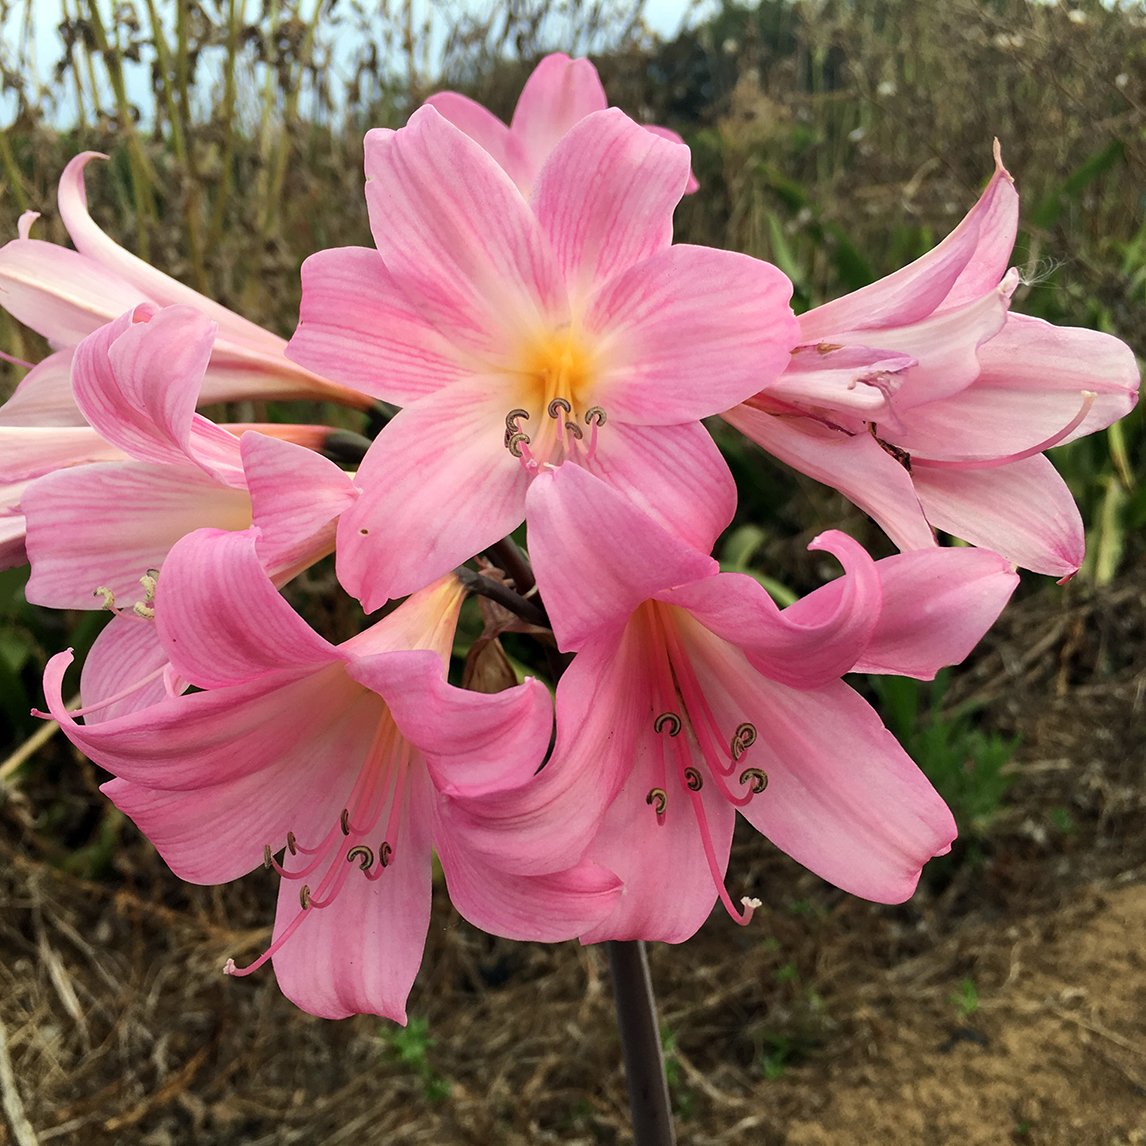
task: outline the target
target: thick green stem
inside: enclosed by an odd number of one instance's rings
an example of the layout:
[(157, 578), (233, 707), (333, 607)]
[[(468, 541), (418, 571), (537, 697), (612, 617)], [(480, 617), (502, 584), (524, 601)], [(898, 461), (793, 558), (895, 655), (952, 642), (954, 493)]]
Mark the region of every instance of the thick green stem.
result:
[(644, 942), (636, 941), (608, 941), (607, 946), (625, 1068), (635, 1146), (674, 1146), (676, 1142), (656, 1011)]

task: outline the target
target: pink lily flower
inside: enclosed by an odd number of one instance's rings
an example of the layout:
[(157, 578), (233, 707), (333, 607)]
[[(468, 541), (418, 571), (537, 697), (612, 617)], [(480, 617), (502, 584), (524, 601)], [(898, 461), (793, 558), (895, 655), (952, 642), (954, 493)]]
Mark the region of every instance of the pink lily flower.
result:
[[(483, 147), (512, 178), (528, 198), (548, 157), (562, 137), (580, 120), (609, 106), (597, 69), (588, 59), (573, 59), (560, 52), (544, 56), (526, 81), (508, 126), (477, 102), (456, 92), (439, 92), (424, 101)], [(659, 126), (645, 125), (645, 130), (682, 144), (680, 134)], [(691, 170), (683, 193), (691, 194), (700, 187)]]
[(29, 464), (51, 469), (66, 463), (73, 435), (89, 436), (101, 461), (55, 469), (27, 485), (20, 496), (20, 508), (27, 517), (27, 551), (33, 569), (26, 590), (30, 602), (57, 608), (94, 608), (138, 592), (140, 575), (160, 568), (167, 550), (182, 536), (204, 525), (240, 530), (255, 522), (260, 528), (259, 550), (273, 579), (282, 584), (333, 549), (336, 517), (355, 495), (348, 475), (313, 450), (325, 439), (324, 427), (285, 425), (217, 425), (195, 412), (216, 340), (216, 325), (191, 307), (142, 304), (85, 338), (76, 349), (72, 375), (75, 403), (90, 425), (52, 428), (0, 427), (0, 439), (7, 447), (0, 480), (27, 478)]
[[(490, 696), (448, 686), (444, 678), (463, 589), (452, 576), (419, 592), (380, 622), (338, 646), (321, 639), (282, 599), (264, 573), (251, 535), (204, 530), (185, 538), (173, 549), (157, 593), (154, 624), (176, 671), (205, 691), (165, 699), (140, 712), (82, 725), (62, 706), (62, 679), (72, 653), (57, 654), (44, 677), (49, 709), (73, 743), (116, 776), (102, 790), (147, 833), (176, 875), (193, 883), (226, 883), (264, 864), (282, 877), (273, 940), (265, 952), (244, 969), (228, 960), (227, 973), (242, 976), (272, 960), (280, 988), (296, 1005), (323, 1018), (373, 1012), (405, 1023), (405, 1003), (421, 959), (430, 912), (431, 847), (439, 853), (453, 904), (475, 925), (515, 938), (548, 941), (573, 937), (607, 912), (618, 894), (615, 878), (591, 864), (537, 879), (510, 874), (471, 852), (451, 831), (451, 819), (477, 795), (495, 801), (498, 792), (530, 781), (548, 745), (552, 716), (547, 689), (534, 680)], [(516, 843), (503, 836), (506, 857), (515, 858)]]
[(66, 360), (68, 350), (103, 324), (142, 303), (190, 305), (217, 324), (219, 333), (204, 381), (202, 400), (207, 403), (252, 398), (297, 398), (328, 399), (359, 407), (369, 405), (369, 398), (346, 390), (288, 360), (284, 355), (285, 341), (161, 272), (118, 245), (95, 224), (87, 210), (83, 171), (89, 161), (103, 155), (85, 151), (71, 160), (62, 174), (58, 192), (58, 210), (76, 250), (30, 238), (30, 229), (38, 214), (29, 211), (20, 218), (17, 238), (0, 247), (0, 305), (20, 321), (47, 339)]
[(528, 203), (491, 156), (429, 106), (398, 131), (371, 131), (366, 138), (367, 200), (377, 252), (356, 248), (319, 252), (304, 263), (301, 322), (287, 350), (296, 359), (405, 408), (384, 428), (358, 470), (361, 497), (341, 520), (338, 541), (338, 579), (369, 610), (415, 589), (505, 536), (523, 521), (527, 486), (544, 467), (569, 462), (588, 467), (690, 543), (707, 551), (734, 511), (736, 491), (724, 460), (699, 420), (747, 397), (784, 368), (796, 335), (788, 280), (773, 266), (733, 253), (671, 243), (672, 212), (687, 178), (688, 150), (643, 130), (614, 108), (579, 119), (550, 153)]
[(800, 316), (800, 345), (782, 378), (724, 415), (728, 421), (782, 461), (839, 490), (871, 516), (903, 550), (933, 545), (932, 526), (999, 552), (1025, 568), (1066, 578), (1077, 570), (1084, 552), (1084, 529), (1072, 496), (1043, 451), (1108, 426), (1135, 406), (1140, 378), (1133, 354), (1120, 340), (1094, 331), (1058, 327), (1007, 311), (1018, 273), (1007, 269), (1017, 229), (1019, 199), (996, 146), (996, 172), (979, 200), (957, 228), (931, 252), (889, 277)]
[[(781, 612), (748, 576), (718, 572), (715, 563), (677, 540), (578, 467), (562, 467), (539, 478), (530, 490), (530, 522), (542, 525), (530, 549), (544, 599), (558, 597), (570, 607), (553, 613), (559, 646), (579, 650), (557, 689), (557, 742), (535, 786), (498, 808), (504, 828), (535, 843), (527, 858), (538, 865), (565, 863), (565, 846), (617, 873), (625, 887), (612, 915), (582, 936), (584, 941), (639, 938), (681, 942), (697, 931), (718, 897), (734, 920), (746, 924), (757, 901), (734, 903), (724, 881), (737, 812), (799, 863), (848, 892), (880, 902), (897, 903), (911, 896), (925, 861), (948, 850), (957, 830), (947, 807), (866, 702), (839, 679), (848, 671), (894, 672), (926, 677), (963, 658), (998, 614), (1019, 580), (1005, 559), (981, 549), (926, 549), (875, 562), (844, 534), (825, 534), (813, 544), (839, 557), (847, 573)], [(539, 839), (550, 806), (566, 810), (561, 839)], [(498, 834), (475, 825), (469, 839), (474, 848), (494, 849)]]

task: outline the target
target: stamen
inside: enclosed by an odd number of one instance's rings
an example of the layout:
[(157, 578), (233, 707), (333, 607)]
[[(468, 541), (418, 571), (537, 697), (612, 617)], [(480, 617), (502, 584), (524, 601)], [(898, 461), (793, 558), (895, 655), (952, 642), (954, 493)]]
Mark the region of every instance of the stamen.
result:
[[(166, 672), (167, 666), (165, 665), (152, 671), (136, 682), (119, 692), (96, 703), (78, 708), (69, 710), (69, 715), (74, 718), (96, 712), (130, 696)], [(47, 714), (32, 710), (34, 715), (46, 716)]]
[(760, 769), (756, 768), (750, 768), (743, 771), (739, 777), (739, 781), (742, 785), (751, 784), (751, 791), (753, 795), (757, 795), (763, 792), (767, 788), (768, 782), (768, 778), (767, 773)]
[(559, 396), (551, 400), (547, 407), (547, 412), (550, 418), (557, 419), (559, 416), (557, 411), (561, 410), (568, 414), (572, 412), (572, 407), (570, 402), (563, 397)]
[(750, 722), (743, 722), (737, 728), (731, 740), (730, 753), (733, 761), (738, 762), (745, 753), (755, 742), (757, 738), (757, 728)]
[(520, 431), (516, 431), (510, 435), (506, 442), (506, 447), (513, 456), (519, 459), (523, 458), (523, 447), (529, 445), (531, 441), (530, 436)]
[(596, 426), (604, 426), (607, 420), (607, 415), (605, 410), (599, 406), (594, 406), (586, 410), (583, 419), (587, 425)]
[(286, 846), (289, 852), (293, 855), (298, 854), (298, 848), (296, 836), (292, 831), (288, 831), (286, 837)]
[(654, 721), (654, 731), (659, 734), (664, 731), (666, 725), (669, 729), (669, 737), (676, 737), (681, 730), (682, 724), (680, 717), (675, 713), (667, 711), (660, 714)]
[(340, 814), (340, 827), (341, 831), (344, 836), (349, 836), (351, 833), (349, 818), (349, 808), (343, 808)]
[(530, 420), (530, 415), (527, 410), (520, 408), (515, 408), (506, 414), (505, 421), (507, 436), (519, 431), (519, 427), (516, 422), (520, 419)]
[(108, 586), (97, 586), (91, 596), (101, 598), (103, 607), (109, 611), (114, 612), (118, 612), (115, 601), (115, 594)]
[(646, 796), (646, 803), (653, 807), (658, 823), (663, 823), (667, 807), (667, 792), (663, 788), (655, 787), (650, 790)]
[(703, 786), (703, 779), (699, 771), (694, 767), (689, 766), (684, 769), (684, 775), (686, 787), (691, 791), (696, 792), (700, 791)]
[(577, 424), (571, 420), (566, 420), (564, 424), (564, 429), (570, 434), (578, 440), (583, 440), (583, 432)]
[(365, 872), (368, 872), (375, 862), (375, 856), (372, 848), (367, 845), (360, 844), (353, 847), (347, 852), (346, 858), (348, 862), (353, 862), (358, 861), (360, 869)]
[(0, 349), (0, 360), (18, 367), (30, 370), (34, 364), (14, 356)]
[(392, 861), (393, 855), (393, 848), (387, 841), (383, 841), (379, 849), (379, 861), (382, 868), (388, 867)]
[(263, 865), (266, 870), (271, 870), (274, 862), (270, 845), (266, 844), (264, 847)]

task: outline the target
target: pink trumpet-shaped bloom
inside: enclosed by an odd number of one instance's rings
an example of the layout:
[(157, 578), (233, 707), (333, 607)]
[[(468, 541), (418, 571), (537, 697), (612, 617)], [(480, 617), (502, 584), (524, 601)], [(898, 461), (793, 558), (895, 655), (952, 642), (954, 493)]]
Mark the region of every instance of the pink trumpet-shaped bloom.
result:
[(364, 407), (370, 398), (346, 390), (288, 360), (284, 355), (285, 341), (161, 272), (118, 245), (94, 223), (87, 209), (83, 170), (99, 153), (85, 151), (71, 160), (62, 174), (58, 192), (58, 210), (76, 250), (30, 238), (30, 228), (38, 214), (29, 211), (20, 219), (18, 237), (0, 248), (0, 305), (21, 322), (46, 338), (56, 350), (66, 352), (98, 327), (141, 303), (190, 305), (217, 324), (219, 332), (203, 384), (204, 403), (253, 398), (324, 398)]
[(405, 408), (382, 431), (357, 472), (362, 495), (340, 523), (338, 542), (338, 578), (368, 611), (425, 583), (506, 535), (523, 520), (529, 481), (546, 466), (570, 462), (589, 468), (691, 544), (706, 551), (735, 510), (735, 488), (727, 467), (699, 420), (747, 397), (786, 365), (797, 329), (789, 307), (790, 282), (774, 267), (739, 254), (671, 243), (672, 213), (688, 175), (688, 150), (644, 130), (613, 108), (580, 118), (550, 153), (528, 201), (486, 152), (429, 106), (398, 131), (372, 131), (366, 138), (367, 199), (377, 252), (353, 248), (321, 252), (304, 263), (301, 322), (287, 350), (294, 358)]
[(1017, 564), (1039, 572), (1069, 577), (1082, 561), (1083, 525), (1070, 493), (1042, 451), (1110, 425), (1135, 405), (1140, 379), (1132, 351), (1117, 339), (1094, 331), (1057, 327), (1008, 311), (1018, 272), (1007, 270), (1017, 228), (1018, 196), (996, 146), (996, 172), (979, 200), (957, 228), (931, 252), (891, 276), (800, 316), (801, 341), (784, 376), (726, 415), (727, 420), (782, 461), (834, 487), (871, 515), (902, 549), (933, 545), (932, 526), (1006, 555)]
[[(529, 195), (548, 157), (562, 137), (580, 120), (608, 106), (606, 95), (596, 68), (588, 59), (573, 59), (562, 53), (554, 53), (544, 57), (537, 65), (524, 86), (508, 126), (477, 102), (459, 93), (443, 92), (430, 96), (426, 102), (485, 149), (511, 177), (525, 195)], [(667, 128), (646, 125), (645, 129), (675, 142), (684, 142), (679, 135)], [(688, 194), (697, 190), (699, 185), (691, 172), (683, 193)]]
[(75, 403), (90, 425), (37, 430), (26, 427), (0, 427), (0, 441), (10, 446), (31, 435), (26, 451), (7, 449), (0, 478), (19, 479), (36, 457), (61, 463), (48, 449), (66, 435), (89, 434), (103, 451), (99, 462), (56, 469), (25, 486), (19, 506), (27, 518), (27, 550), (32, 569), (26, 593), (31, 602), (57, 608), (93, 608), (138, 591), (139, 577), (161, 566), (165, 553), (180, 537), (204, 525), (240, 530), (255, 522), (260, 528), (259, 549), (271, 577), (281, 584), (333, 549), (336, 517), (354, 496), (350, 478), (335, 465), (303, 445), (318, 446), (327, 433), (323, 427), (284, 425), (217, 425), (195, 412), (217, 335), (216, 325), (194, 308), (179, 305), (160, 309), (144, 303), (91, 334), (77, 346), (72, 371)]
[[(757, 582), (741, 574), (725, 574), (643, 516), (592, 476), (572, 466), (539, 477), (530, 491), (530, 520), (545, 527), (530, 549), (544, 599), (574, 602), (573, 584), (583, 587), (583, 605), (553, 613), (559, 645), (579, 651), (557, 687), (558, 737), (551, 758), (532, 789), (497, 809), (517, 837), (539, 836), (551, 804), (566, 810), (564, 837), (537, 841), (530, 862), (561, 864), (565, 845), (618, 873), (625, 890), (611, 916), (582, 936), (587, 941), (640, 938), (679, 942), (694, 934), (719, 897), (733, 918), (746, 923), (753, 904), (736, 905), (724, 882), (737, 812), (800, 863), (848, 892), (884, 903), (910, 897), (925, 861), (948, 850), (956, 829), (947, 807), (866, 703), (839, 679), (846, 671), (889, 671), (924, 676), (963, 658), (998, 614), (1018, 581), (1005, 559), (983, 550), (925, 550), (875, 562), (843, 534), (826, 534), (816, 544), (842, 560), (846, 575), (780, 612)], [(611, 624), (599, 625), (598, 592), (620, 607)], [(469, 840), (474, 847), (496, 848), (496, 834), (476, 825)]]
[[(265, 577), (252, 535), (204, 530), (183, 539), (172, 551), (157, 593), (154, 624), (175, 670), (204, 691), (161, 700), (142, 711), (84, 725), (62, 707), (62, 678), (72, 654), (52, 658), (44, 681), (50, 710), (70, 740), (116, 776), (103, 789), (148, 835), (176, 874), (194, 883), (226, 883), (264, 864), (282, 876), (273, 940), (265, 953), (244, 969), (228, 961), (228, 973), (245, 975), (271, 959), (282, 991), (300, 1007), (325, 1018), (372, 1012), (405, 1022), (405, 1001), (421, 960), (430, 910), (431, 848), (437, 849), (454, 904), (474, 924), (511, 937), (548, 941), (575, 936), (607, 913), (618, 894), (615, 878), (591, 864), (540, 877), (518, 876), (474, 853), (451, 830), (451, 820), (477, 797), (495, 803), (500, 791), (529, 783), (548, 745), (552, 716), (548, 692), (535, 680), (490, 696), (449, 687), (444, 677), (462, 591), (452, 576), (417, 593), (379, 623), (337, 647), (322, 639), (294, 613)], [(502, 837), (504, 856), (522, 866), (515, 840)]]

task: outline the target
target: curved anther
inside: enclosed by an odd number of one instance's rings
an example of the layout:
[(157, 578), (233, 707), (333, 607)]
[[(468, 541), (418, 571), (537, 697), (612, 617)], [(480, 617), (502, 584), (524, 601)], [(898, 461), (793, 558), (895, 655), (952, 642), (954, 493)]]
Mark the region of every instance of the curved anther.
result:
[(582, 430), (576, 423), (571, 420), (566, 420), (565, 425), (565, 430), (578, 440), (582, 440), (584, 436)]
[(750, 784), (752, 793), (759, 794), (765, 790), (768, 784), (768, 776), (763, 770), (756, 768), (750, 768), (743, 771), (738, 778), (741, 784)]
[(112, 612), (117, 612), (116, 601), (114, 592), (108, 586), (98, 586), (93, 592), (93, 597), (99, 597), (102, 603), (102, 607)]
[(511, 434), (520, 430), (516, 422), (520, 419), (529, 420), (530, 415), (527, 410), (520, 408), (516, 408), (506, 413), (505, 422), (507, 432)]
[(343, 808), (340, 814), (340, 828), (343, 835), (350, 836), (350, 814), (348, 808)]
[(506, 442), (506, 447), (513, 456), (520, 459), (522, 456), (521, 446), (530, 444), (531, 440), (529, 435), (519, 431), (512, 434)]
[(676, 714), (672, 712), (664, 712), (657, 717), (654, 722), (654, 731), (658, 734), (662, 732), (668, 727), (670, 737), (676, 737), (680, 732), (682, 725), (680, 717)]
[(730, 753), (733, 760), (738, 762), (744, 754), (755, 742), (757, 738), (757, 728), (749, 722), (744, 722), (739, 725), (735, 731), (731, 740)]
[(296, 855), (298, 850), (296, 837), (293, 831), (288, 831), (286, 837), (286, 846), (288, 850), (292, 855)]
[(311, 892), (309, 885), (303, 884), (300, 890), (299, 897), (301, 907), (305, 910), (311, 906)]
[(703, 786), (703, 778), (698, 770), (693, 767), (686, 767), (684, 770), (684, 776), (686, 785), (689, 790), (695, 792), (700, 791)]
[(264, 845), (263, 861), (263, 865), (267, 870), (271, 870), (273, 866), (273, 862), (272, 851), (270, 845)]
[(392, 861), (393, 855), (393, 849), (388, 842), (383, 841), (379, 849), (379, 863), (382, 868), (388, 867)]
[(556, 419), (559, 417), (558, 410), (563, 410), (566, 414), (571, 413), (572, 409), (571, 403), (563, 397), (556, 397), (550, 401), (547, 407), (547, 412), (550, 418)]
[(582, 420), (588, 425), (592, 425), (603, 426), (607, 420), (607, 416), (605, 410), (599, 406), (594, 406), (586, 410)]
[(359, 866), (362, 871), (367, 871), (373, 866), (375, 858), (373, 849), (366, 845), (359, 844), (348, 850), (346, 857), (348, 862), (358, 862)]
[(654, 811), (658, 818), (665, 816), (667, 805), (667, 794), (665, 790), (658, 787), (653, 787), (648, 793), (646, 797), (646, 803), (653, 807)]

